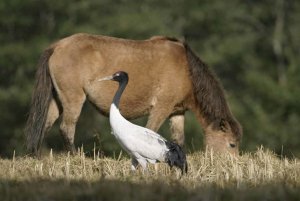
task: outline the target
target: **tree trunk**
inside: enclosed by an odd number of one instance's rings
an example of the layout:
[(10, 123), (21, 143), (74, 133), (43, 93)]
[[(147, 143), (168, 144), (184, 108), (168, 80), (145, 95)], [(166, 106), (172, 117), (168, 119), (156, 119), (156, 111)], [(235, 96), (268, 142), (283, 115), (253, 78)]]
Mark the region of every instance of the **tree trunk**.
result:
[(273, 50), (276, 57), (277, 63), (277, 71), (278, 81), (279, 85), (284, 86), (285, 86), (287, 81), (286, 74), (286, 67), (284, 61), (283, 43), (284, 37), (285, 17), (285, 0), (277, 0), (276, 11), (276, 17), (274, 33), (273, 40)]

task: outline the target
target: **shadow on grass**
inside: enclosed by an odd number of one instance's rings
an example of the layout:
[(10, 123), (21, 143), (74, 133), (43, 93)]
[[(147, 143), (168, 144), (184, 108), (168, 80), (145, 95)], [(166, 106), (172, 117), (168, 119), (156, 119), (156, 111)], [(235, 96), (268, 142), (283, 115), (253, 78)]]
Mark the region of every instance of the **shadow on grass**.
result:
[(28, 181), (0, 180), (0, 195), (1, 201), (16, 200), (20, 200), (24, 201), (28, 200), (33, 201), (37, 200), (41, 201), (64, 200), (62, 201), (75, 200), (81, 201), (102, 200), (112, 201), (116, 200), (133, 201), (144, 201), (148, 200), (159, 201), (169, 200), (180, 201), (189, 200), (194, 201), (203, 200), (207, 201), (212, 200), (267, 200), (299, 200), (300, 196), (299, 187), (285, 185), (284, 183), (278, 184), (273, 184), (256, 187), (251, 187), (242, 185), (238, 188), (234, 187), (227, 187), (223, 188), (212, 185), (207, 185), (200, 187), (189, 189), (181, 184), (177, 181), (168, 184), (157, 181), (143, 184), (124, 181), (102, 179), (96, 182), (90, 182), (79, 180), (73, 180), (69, 181), (65, 180), (36, 180)]

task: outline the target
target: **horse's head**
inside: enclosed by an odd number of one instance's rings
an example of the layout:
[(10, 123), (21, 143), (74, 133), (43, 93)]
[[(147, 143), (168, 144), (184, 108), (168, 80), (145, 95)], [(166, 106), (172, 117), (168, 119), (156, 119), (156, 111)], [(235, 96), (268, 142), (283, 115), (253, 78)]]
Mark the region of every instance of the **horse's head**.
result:
[(224, 153), (230, 153), (234, 155), (238, 155), (239, 151), (239, 149), (240, 139), (242, 134), (242, 130), (240, 126), (236, 121), (228, 123), (230, 122), (227, 121), (222, 119), (222, 120), (215, 122), (211, 123), (205, 130), (205, 143), (208, 149), (213, 149), (213, 151)]
[(196, 114), (205, 131), (205, 145), (210, 149), (221, 152), (228, 152), (234, 154), (238, 154), (239, 143), (242, 135), (242, 130), (239, 124), (235, 119), (232, 114), (227, 103), (224, 90), (220, 82), (215, 75), (210, 69), (192, 50), (186, 42), (184, 45), (189, 66), (193, 87), (195, 107)]

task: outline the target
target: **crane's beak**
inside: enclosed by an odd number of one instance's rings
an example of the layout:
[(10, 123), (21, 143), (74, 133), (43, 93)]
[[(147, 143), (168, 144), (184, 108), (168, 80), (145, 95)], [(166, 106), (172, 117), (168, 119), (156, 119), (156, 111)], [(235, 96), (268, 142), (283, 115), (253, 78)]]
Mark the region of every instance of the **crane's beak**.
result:
[(111, 76), (104, 77), (97, 80), (98, 81), (112, 80), (113, 78), (112, 74)]

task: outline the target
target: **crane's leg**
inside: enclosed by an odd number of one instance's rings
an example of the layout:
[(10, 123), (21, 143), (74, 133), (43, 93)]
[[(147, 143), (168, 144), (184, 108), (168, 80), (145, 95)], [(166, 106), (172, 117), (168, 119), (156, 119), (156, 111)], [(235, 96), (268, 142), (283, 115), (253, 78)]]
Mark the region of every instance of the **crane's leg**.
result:
[(176, 143), (182, 147), (183, 147), (185, 138), (184, 135), (184, 114), (177, 114), (179, 115), (174, 115), (170, 117), (170, 125), (171, 137)]
[(131, 169), (132, 171), (136, 171), (137, 167), (139, 163), (138, 162), (135, 158), (132, 157), (131, 160), (132, 166), (131, 164)]
[(147, 160), (143, 158), (138, 158), (136, 159), (141, 166), (143, 171), (144, 174), (147, 170)]

